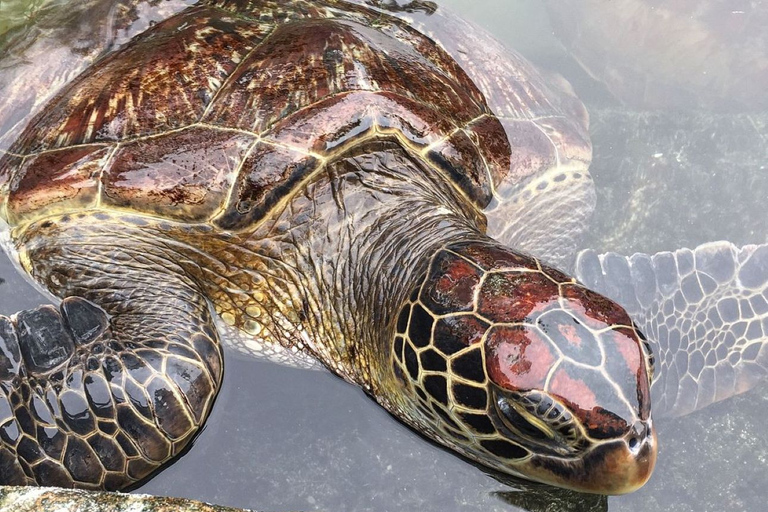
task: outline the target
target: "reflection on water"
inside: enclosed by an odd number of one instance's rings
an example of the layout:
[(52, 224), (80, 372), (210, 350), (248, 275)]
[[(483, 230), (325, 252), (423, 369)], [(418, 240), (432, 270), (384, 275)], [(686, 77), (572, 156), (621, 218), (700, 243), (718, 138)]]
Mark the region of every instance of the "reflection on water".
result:
[[(758, 510), (764, 507), (768, 478), (768, 445), (763, 434), (768, 417), (768, 386), (678, 419), (657, 421), (660, 443), (658, 466), (648, 485), (631, 495), (606, 499), (500, 481), (409, 431), (356, 389), (323, 372), (306, 372), (227, 356), (224, 386), (204, 431), (187, 454), (138, 490), (145, 493), (185, 496), (226, 505), (265, 509), (384, 510), (604, 510)], [(595, 157), (593, 169), (601, 205), (588, 242), (599, 250), (653, 251), (727, 238), (738, 244), (768, 240), (763, 201), (768, 194), (768, 132), (765, 112), (712, 116), (706, 113), (634, 115), (608, 101), (595, 100), (594, 86), (554, 41), (543, 7), (532, 0), (487, 0), (479, 6), (468, 0), (447, 0), (442, 2), (480, 23), (542, 65), (556, 69), (571, 79), (580, 95), (591, 100)], [(37, 304), (41, 299), (4, 261), (0, 269), (0, 311), (6, 314)]]

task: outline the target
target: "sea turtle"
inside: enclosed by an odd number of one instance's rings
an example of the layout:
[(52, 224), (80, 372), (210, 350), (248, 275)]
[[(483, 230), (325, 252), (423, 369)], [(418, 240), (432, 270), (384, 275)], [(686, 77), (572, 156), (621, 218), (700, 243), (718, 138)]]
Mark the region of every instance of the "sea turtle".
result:
[[(433, 14), (426, 25), (389, 12), (390, 3), (314, 2), (203, 2), (148, 29), (120, 50), (100, 60), (47, 104), (0, 161), (9, 244), (23, 269), (64, 301), (3, 318), (5, 415), (1, 461), (5, 483), (43, 483), (112, 489), (137, 481), (177, 453), (205, 420), (221, 376), (219, 337), (240, 350), (309, 367), (319, 360), (332, 371), (361, 387), (397, 417), (441, 443), (492, 468), (557, 485), (594, 492), (625, 493), (643, 484), (653, 467), (656, 443), (650, 416), (649, 386), (654, 364), (650, 348), (623, 309), (550, 266), (490, 238), (567, 265), (595, 199), (588, 171), (590, 152), (584, 109), (564, 81), (543, 75), (483, 33), (450, 16)], [(729, 310), (730, 296), (747, 297), (759, 316), (765, 248), (737, 251), (725, 243), (644, 260), (622, 275), (637, 286), (639, 308), (681, 311), (671, 327), (688, 329), (687, 306)], [(731, 346), (706, 340), (706, 329), (675, 351), (663, 351), (662, 369), (679, 368), (680, 354), (696, 362), (704, 347), (716, 358), (665, 382), (686, 384), (714, 366), (735, 378), (718, 384), (716, 397), (703, 379), (695, 407), (744, 389), (752, 369), (765, 366), (762, 335), (728, 322), (717, 332), (737, 334)], [(596, 261), (588, 252), (577, 268), (592, 269)], [(694, 301), (691, 275), (703, 285)]]

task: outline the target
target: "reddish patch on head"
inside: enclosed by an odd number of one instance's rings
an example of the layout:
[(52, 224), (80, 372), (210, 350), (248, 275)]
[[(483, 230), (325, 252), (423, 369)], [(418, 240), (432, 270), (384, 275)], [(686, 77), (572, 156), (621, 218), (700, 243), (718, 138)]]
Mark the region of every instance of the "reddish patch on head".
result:
[(614, 438), (623, 435), (629, 428), (626, 420), (615, 413), (605, 409), (596, 393), (602, 391), (593, 388), (580, 377), (572, 375), (573, 368), (562, 366), (554, 374), (547, 391), (565, 403), (573, 414), (579, 419), (589, 435), (598, 439)]
[(544, 335), (566, 356), (577, 362), (595, 367), (601, 364), (602, 356), (598, 342), (594, 332), (587, 327), (581, 319), (581, 313), (577, 311), (571, 311), (555, 308), (536, 318), (536, 324)]
[(587, 384), (581, 379), (571, 377), (567, 370), (561, 368), (557, 370), (553, 377), (549, 391), (553, 394), (563, 398), (580, 409), (583, 410), (589, 410), (598, 407), (597, 397)]
[(556, 305), (559, 294), (558, 286), (539, 272), (519, 272), (511, 271), (494, 273), (488, 275), (479, 293), (478, 306), (478, 313), (494, 322), (507, 323), (522, 322), (535, 313), (540, 313)]
[(582, 338), (578, 334), (577, 330), (574, 326), (564, 325), (558, 326), (558, 330), (563, 338), (567, 339), (571, 344), (578, 348), (580, 348), (582, 344)]
[(639, 341), (633, 331), (627, 328), (618, 328), (613, 331), (611, 339), (617, 348), (626, 364), (628, 369), (634, 373), (645, 372), (645, 366), (642, 357)]
[(486, 352), (486, 365), (490, 379), (497, 385), (508, 390), (520, 390), (543, 389), (548, 374), (557, 359), (554, 349), (536, 330), (528, 327), (492, 327), (485, 344)]
[(583, 320), (589, 327), (596, 329), (601, 329), (611, 325), (631, 325), (631, 320), (627, 313), (620, 305), (605, 297), (583, 287), (578, 285), (562, 285), (563, 296), (569, 300), (569, 307), (576, 311), (580, 312), (579, 318)]
[(473, 309), (475, 287), (479, 284), (482, 272), (476, 267), (465, 260), (449, 252), (442, 251), (436, 257), (431, 266), (425, 287), (421, 294), (421, 299), (428, 309), (439, 315), (457, 312), (465, 312)]

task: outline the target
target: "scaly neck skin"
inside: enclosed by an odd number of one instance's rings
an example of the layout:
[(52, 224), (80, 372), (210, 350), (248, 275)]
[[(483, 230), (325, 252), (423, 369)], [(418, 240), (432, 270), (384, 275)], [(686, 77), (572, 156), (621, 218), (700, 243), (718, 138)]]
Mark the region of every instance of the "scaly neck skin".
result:
[(255, 342), (263, 348), (241, 347), (246, 352), (255, 352), (288, 364), (306, 363), (308, 355), (318, 359), (338, 375), (377, 395), (392, 377), (390, 361), (395, 319), (403, 303), (419, 282), (436, 250), (447, 243), (485, 239), (478, 226), (485, 220), (445, 177), (424, 168), (396, 143), (384, 143), (333, 162), (281, 207), (274, 210), (251, 232), (237, 233), (155, 226), (166, 245), (173, 239), (187, 274), (196, 281), (230, 330), (224, 337), (243, 336), (233, 344)]
[[(349, 265), (350, 312), (353, 320), (342, 340), (352, 344), (352, 357), (358, 350), (364, 360), (350, 361), (352, 368), (369, 368), (369, 374), (356, 376), (353, 380), (381, 399), (383, 383), (391, 378), (391, 354), (394, 337), (394, 323), (403, 304), (418, 285), (427, 269), (431, 256), (441, 247), (454, 242), (483, 238), (475, 224), (455, 206), (464, 200), (458, 197), (440, 198), (425, 190), (418, 190), (412, 182), (404, 182), (408, 195), (392, 197), (379, 207), (370, 224), (362, 227), (356, 242), (357, 258), (353, 257), (343, 264)], [(451, 208), (444, 206), (450, 200)]]
[(272, 308), (299, 311), (298, 328), (303, 332), (288, 334), (292, 325), (278, 335), (304, 338), (310, 352), (341, 376), (371, 392), (378, 391), (383, 375), (391, 372), (389, 362), (395, 317), (427, 267), (429, 258), (437, 248), (447, 243), (482, 237), (478, 228), (479, 215), (448, 181), (433, 171), (424, 171), (399, 147), (386, 147), (357, 156), (351, 156), (329, 165), (326, 174), (295, 196), (286, 208), (248, 237), (254, 252), (277, 254), (280, 261), (270, 266), (270, 274), (280, 273), (280, 279), (271, 279), (270, 297), (284, 297)]

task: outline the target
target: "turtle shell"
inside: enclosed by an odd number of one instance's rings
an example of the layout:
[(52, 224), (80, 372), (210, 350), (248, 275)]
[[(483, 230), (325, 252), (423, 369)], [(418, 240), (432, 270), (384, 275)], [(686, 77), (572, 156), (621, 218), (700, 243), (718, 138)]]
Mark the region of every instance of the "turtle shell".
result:
[(0, 153), (4, 152), (18, 136), (31, 116), (42, 108), (60, 88), (68, 83), (106, 52), (118, 48), (146, 29), (154, 22), (165, 19), (189, 6), (192, 0), (166, 0), (150, 8), (149, 3), (153, 0), (85, 0), (80, 2), (45, 2), (32, 8), (26, 21), (12, 24), (11, 28), (0, 36), (0, 69), (0, 89), (2, 96), (0, 103)]
[[(263, 218), (286, 195), (353, 146), (379, 139), (394, 139), (448, 179), (481, 211), (506, 184), (550, 165), (571, 146), (588, 153), (589, 146), (582, 121), (577, 127), (522, 122), (535, 118), (568, 119), (544, 78), (522, 60), (504, 60), (504, 66), (520, 66), (506, 83), (493, 82), (493, 55), (501, 46), (485, 37), (469, 39), (469, 48), (445, 45), (413, 28), (410, 22), (364, 5), (338, 1), (223, 1), (203, 2), (149, 28), (123, 48), (96, 63), (65, 88), (30, 123), (0, 162), (0, 181), (4, 189), (4, 217), (11, 225), (26, 224), (45, 216), (92, 208), (122, 209), (189, 223), (209, 222), (223, 229), (242, 230)], [(467, 27), (444, 19), (437, 22), (448, 41)], [(568, 92), (561, 103), (577, 111), (581, 108)], [(552, 136), (563, 140), (553, 146)]]

